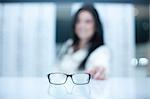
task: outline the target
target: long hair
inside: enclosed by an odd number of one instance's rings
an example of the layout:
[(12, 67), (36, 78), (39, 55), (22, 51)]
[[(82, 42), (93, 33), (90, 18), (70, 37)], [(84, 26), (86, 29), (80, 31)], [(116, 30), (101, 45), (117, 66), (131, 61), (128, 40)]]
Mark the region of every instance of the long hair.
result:
[(97, 48), (102, 45), (104, 45), (103, 36), (103, 29), (102, 24), (99, 18), (99, 16), (97, 10), (92, 6), (94, 5), (83, 5), (75, 14), (73, 18), (73, 23), (72, 27), (73, 33), (73, 43), (72, 45), (74, 48), (75, 51), (75, 46), (77, 47), (79, 45), (79, 41), (80, 42), (78, 37), (75, 32), (75, 28), (78, 18), (79, 13), (83, 11), (88, 11), (93, 17), (95, 25), (95, 31), (93, 35), (89, 41), (88, 43), (90, 46), (88, 50), (88, 53), (84, 60), (82, 61), (79, 67), (79, 69), (85, 69), (85, 65), (87, 60), (92, 52)]

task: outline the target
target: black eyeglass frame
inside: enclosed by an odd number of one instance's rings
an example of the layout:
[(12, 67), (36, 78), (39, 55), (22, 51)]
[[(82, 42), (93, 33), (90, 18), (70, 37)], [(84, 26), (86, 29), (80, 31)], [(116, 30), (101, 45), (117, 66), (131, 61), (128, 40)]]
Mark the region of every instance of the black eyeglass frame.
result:
[[(88, 73), (79, 73), (69, 74), (56, 72), (54, 73), (49, 73), (47, 76), (50, 84), (58, 85), (62, 85), (65, 84), (69, 76), (70, 77), (71, 77), (73, 83), (77, 85), (84, 85), (89, 83), (91, 78), (91, 75)], [(58, 83), (60, 84), (56, 83), (52, 83), (50, 80), (50, 75), (53, 74), (61, 74), (66, 75), (66, 77), (64, 83)], [(88, 80), (89, 81), (85, 83), (81, 83), (79, 84), (80, 83), (75, 83), (72, 77), (73, 76), (78, 74), (87, 74), (89, 76)]]

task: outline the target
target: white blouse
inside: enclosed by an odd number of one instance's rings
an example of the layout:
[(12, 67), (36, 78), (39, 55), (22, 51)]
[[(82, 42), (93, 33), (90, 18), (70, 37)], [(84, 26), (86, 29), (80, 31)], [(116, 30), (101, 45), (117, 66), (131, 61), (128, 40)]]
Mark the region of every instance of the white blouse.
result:
[[(63, 46), (60, 52), (60, 55), (58, 56), (62, 56), (61, 57), (57, 64), (58, 65), (57, 67), (61, 70), (65, 72), (72, 72), (70, 73), (77, 71), (79, 67), (78, 67), (84, 59), (86, 56), (88, 52), (88, 49), (86, 48), (81, 49), (75, 52), (73, 52), (73, 48), (69, 46), (73, 45), (72, 44), (72, 40), (69, 39)], [(87, 60), (85, 65), (85, 69), (88, 69), (93, 67), (94, 66), (102, 66), (106, 67), (107, 72), (108, 70), (108, 69), (110, 62), (109, 63), (110, 59), (110, 54), (108, 48), (104, 45), (102, 46), (101, 46), (96, 49), (92, 52)]]

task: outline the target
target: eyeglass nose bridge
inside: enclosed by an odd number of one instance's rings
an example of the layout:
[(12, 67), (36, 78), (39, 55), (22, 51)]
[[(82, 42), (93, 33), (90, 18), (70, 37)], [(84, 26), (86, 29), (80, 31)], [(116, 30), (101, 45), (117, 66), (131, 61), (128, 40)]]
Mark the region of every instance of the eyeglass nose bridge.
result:
[[(69, 76), (74, 84), (74, 82), (72, 76), (74, 75), (68, 74), (70, 75), (65, 75), (67, 76), (66, 80), (67, 82), (68, 78)], [(66, 83), (66, 82), (65, 81), (65, 83)]]
[(71, 74), (66, 76), (69, 77), (69, 75), (72, 79), (72, 75)]

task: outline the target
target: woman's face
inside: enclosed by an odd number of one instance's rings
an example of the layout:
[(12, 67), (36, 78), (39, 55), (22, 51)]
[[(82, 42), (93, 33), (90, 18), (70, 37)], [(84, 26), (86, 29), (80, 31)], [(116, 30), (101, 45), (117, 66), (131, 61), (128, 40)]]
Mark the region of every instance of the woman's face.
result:
[(93, 35), (95, 30), (94, 27), (94, 21), (93, 17), (90, 12), (86, 11), (81, 11), (78, 16), (78, 17), (75, 27), (75, 32), (78, 37), (80, 40), (89, 41)]

